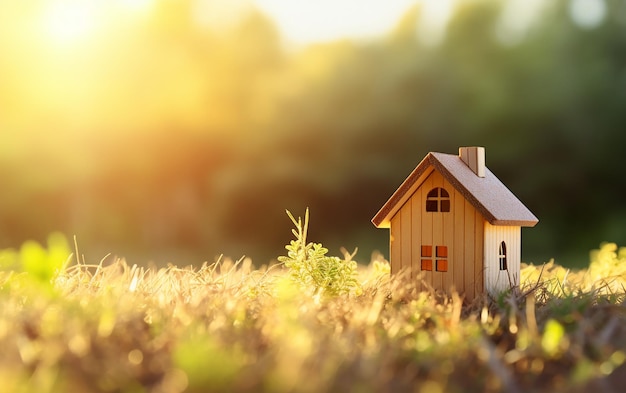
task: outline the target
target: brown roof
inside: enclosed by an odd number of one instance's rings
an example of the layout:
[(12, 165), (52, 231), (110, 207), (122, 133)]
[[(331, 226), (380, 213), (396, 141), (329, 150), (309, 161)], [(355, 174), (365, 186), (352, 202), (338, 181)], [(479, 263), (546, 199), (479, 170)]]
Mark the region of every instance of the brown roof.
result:
[(389, 228), (391, 219), (419, 186), (424, 179), (423, 175), (428, 174), (434, 169), (440, 172), (485, 218), (492, 225), (524, 226), (531, 227), (536, 225), (538, 220), (533, 214), (489, 169), (485, 168), (485, 177), (479, 177), (456, 155), (431, 152), (424, 158), (373, 218), (371, 223), (380, 228)]

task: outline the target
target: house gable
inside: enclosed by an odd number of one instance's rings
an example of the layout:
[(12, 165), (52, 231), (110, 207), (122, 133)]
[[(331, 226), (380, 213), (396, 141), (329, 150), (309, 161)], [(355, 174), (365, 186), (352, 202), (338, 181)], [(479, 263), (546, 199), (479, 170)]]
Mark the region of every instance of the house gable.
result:
[(447, 154), (431, 152), (424, 158), (379, 211), (372, 220), (373, 224), (379, 228), (390, 228), (391, 219), (423, 182), (433, 170), (437, 170), (448, 181), (481, 213), (491, 225), (534, 226), (539, 221), (488, 168), (484, 168), (484, 177), (479, 177), (463, 161), (459, 156)]
[[(390, 220), (390, 257), (392, 275), (406, 270), (407, 277), (414, 281), (419, 289), (433, 288), (438, 289), (454, 288), (468, 298), (472, 298), (483, 290), (483, 230), (485, 221), (482, 215), (440, 172), (433, 169), (422, 174), (423, 179), (409, 195)], [(447, 191), (450, 210), (446, 212), (427, 212), (426, 205), (429, 193), (439, 187)], [(437, 264), (439, 259), (444, 259), (447, 264), (447, 272), (437, 271)], [(436, 251), (438, 246), (446, 247), (447, 253), (445, 258), (437, 258)], [(422, 270), (422, 259), (432, 263), (431, 270)], [(422, 254), (422, 246), (430, 247), (430, 256)]]

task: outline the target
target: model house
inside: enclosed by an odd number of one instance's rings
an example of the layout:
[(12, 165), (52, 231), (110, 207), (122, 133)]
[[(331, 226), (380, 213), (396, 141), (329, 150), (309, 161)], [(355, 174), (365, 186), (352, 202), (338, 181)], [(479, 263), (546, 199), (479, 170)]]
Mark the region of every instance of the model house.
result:
[(485, 149), (481, 147), (461, 147), (458, 155), (430, 152), (419, 164), (374, 217), (372, 221), (377, 228), (390, 228), (390, 258), (392, 275), (405, 270), (409, 279), (414, 280), (419, 289), (427, 286), (439, 290), (449, 291), (453, 288), (470, 300), (487, 291), (493, 294), (519, 284), (521, 249), (521, 227), (532, 227), (539, 221), (485, 165)]

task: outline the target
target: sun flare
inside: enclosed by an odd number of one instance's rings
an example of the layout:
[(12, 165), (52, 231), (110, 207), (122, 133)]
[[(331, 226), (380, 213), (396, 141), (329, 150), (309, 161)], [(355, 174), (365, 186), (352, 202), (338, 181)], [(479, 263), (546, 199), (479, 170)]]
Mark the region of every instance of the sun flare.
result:
[(149, 8), (153, 4), (153, 0), (119, 0), (118, 3), (124, 8), (130, 11), (144, 11)]
[(74, 44), (85, 39), (94, 31), (97, 26), (98, 20), (98, 13), (95, 2), (90, 1), (70, 0), (64, 1), (53, 1), (43, 12), (45, 34), (55, 43), (62, 45)]

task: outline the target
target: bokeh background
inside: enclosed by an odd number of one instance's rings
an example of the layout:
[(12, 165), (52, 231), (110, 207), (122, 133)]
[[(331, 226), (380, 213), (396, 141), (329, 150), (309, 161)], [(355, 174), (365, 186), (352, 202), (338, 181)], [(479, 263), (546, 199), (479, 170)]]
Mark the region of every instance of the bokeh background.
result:
[(311, 208), (310, 240), (322, 242), (338, 255), (340, 246), (359, 249), (357, 260), (368, 263), (374, 249), (388, 255), (388, 232), (374, 228), (369, 220), (428, 151), (455, 152), (462, 145), (486, 146), (488, 167), (541, 219), (537, 227), (523, 230), (523, 260), (540, 264), (552, 257), (565, 266), (586, 265), (589, 250), (608, 240), (626, 245), (626, 2), (597, 0), (425, 0), (336, 1), (224, 0), (0, 0), (0, 248), (16, 247), (28, 238), (43, 241), (52, 230), (77, 237), (83, 255), (95, 262), (109, 252), (139, 264), (147, 262), (186, 264), (214, 260), (220, 253), (236, 258), (247, 255), (260, 265), (282, 254), (291, 234), (285, 208), (299, 215)]

